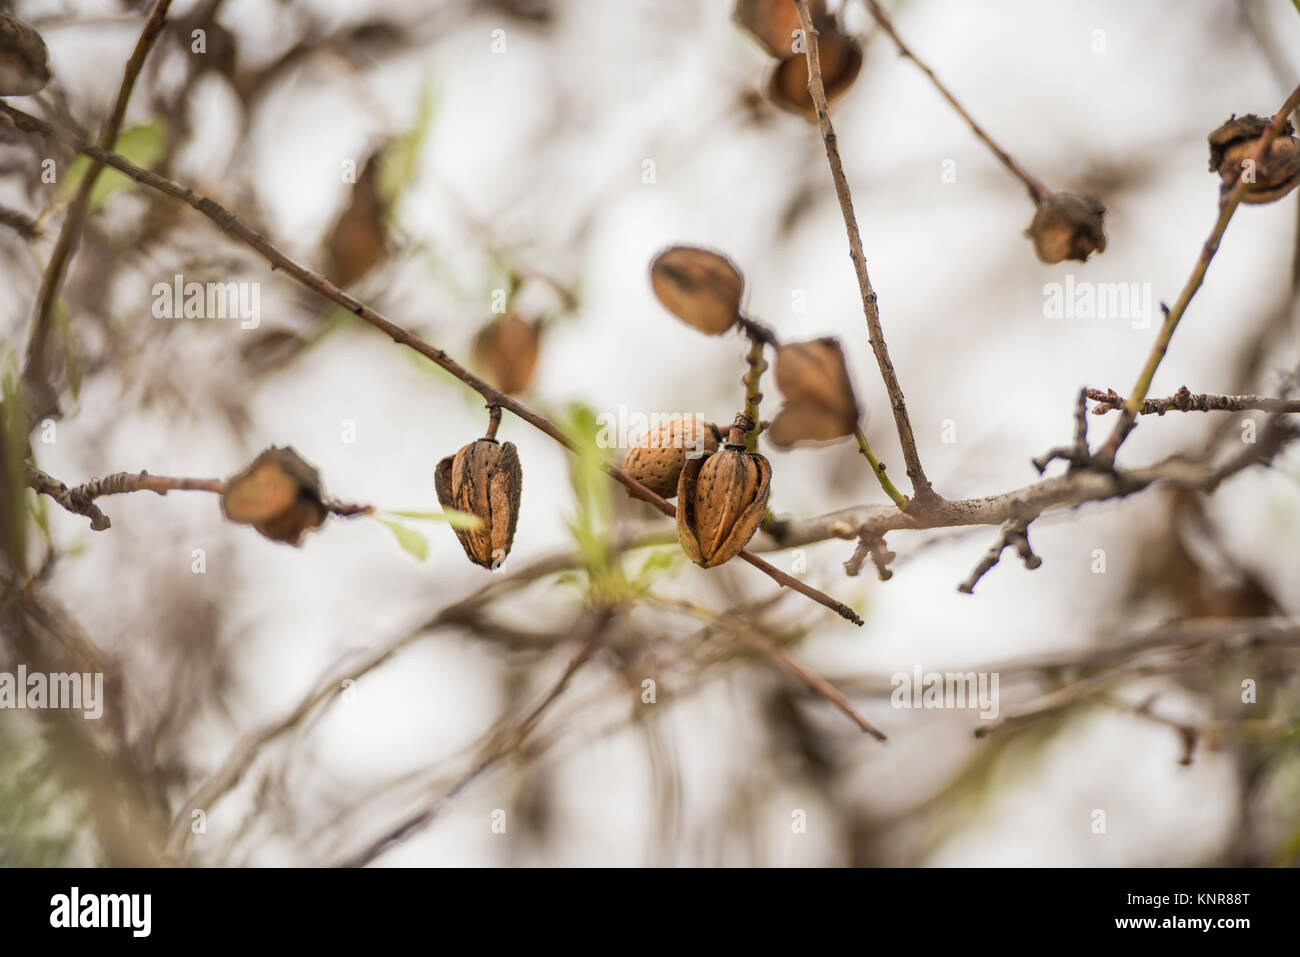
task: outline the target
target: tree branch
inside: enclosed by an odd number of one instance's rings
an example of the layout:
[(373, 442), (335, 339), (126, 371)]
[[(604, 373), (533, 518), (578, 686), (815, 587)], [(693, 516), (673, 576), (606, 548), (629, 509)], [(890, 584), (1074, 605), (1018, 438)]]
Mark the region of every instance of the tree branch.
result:
[(808, 68), (808, 89), (816, 111), (833, 180), (848, 238), (850, 255), (858, 282), (871, 345), (890, 399), (908, 475), (913, 485), (913, 504), (928, 507), (942, 501), (926, 476), (920, 460), (902, 389), (888, 352), (879, 316), (877, 297), (869, 278), (850, 190), (837, 147), (837, 138), (830, 120), (819, 58), (818, 33), (813, 23), (805, 0), (794, 0), (805, 39), (805, 52)]
[[(55, 139), (73, 149), (115, 169), (139, 183), (189, 205), (218, 225), (224, 232), (258, 252), (276, 270), (280, 270), (304, 286), (335, 303), (390, 337), (393, 341), (423, 355), (479, 393), (487, 403), (509, 411), (573, 452), (571, 442), (554, 423), (470, 372), (442, 350), (431, 345), (342, 290), (322, 275), (297, 263), (221, 205), (183, 185), (139, 167), (115, 153), (88, 143), (79, 137), (0, 101), (0, 117), (8, 118), (19, 131)], [(769, 564), (747, 549), (737, 556), (766, 574), (778, 583), (800, 593), (859, 626), (864, 622), (846, 605)], [(606, 473), (668, 517), (675, 517), (676, 510), (673, 505), (616, 467), (606, 465)]]
[[(58, 409), (52, 387), (48, 381), (50, 357), (48, 353), (54, 306), (87, 216), (92, 192), (105, 164), (92, 158), (68, 207), (49, 262), (42, 279), (36, 314), (28, 340), (23, 379), (26, 386), (33, 419), (42, 418)], [(135, 83), (156, 40), (166, 24), (166, 16), (171, 0), (155, 0), (133, 51), (125, 66), (112, 110), (101, 130), (97, 145), (110, 150), (116, 142)]]
[[(1167, 352), (1173, 335), (1194, 296), (1201, 286), (1209, 266), (1218, 249), (1226, 228), (1250, 184), (1241, 177), (1221, 206), (1219, 216), (1179, 297), (1172, 308), (1164, 307), (1165, 317), (1146, 363), (1134, 385), (1120, 418), (1099, 454), (1104, 460), (1113, 462), (1118, 450), (1134, 427), (1137, 416), (1143, 405), (1157, 370)], [(1290, 114), (1300, 105), (1300, 86), (1297, 86), (1277, 112), (1267, 130), (1260, 136), (1258, 144), (1249, 161), (1257, 168), (1286, 123)]]
[[(1272, 413), (1291, 413), (1300, 412), (1300, 400), (1254, 395), (1223, 395), (1206, 393), (1192, 394), (1184, 384), (1173, 396), (1156, 399), (1146, 399), (1137, 411), (1141, 415), (1163, 415), (1168, 411), (1189, 412), (1230, 411), (1260, 411)], [(1091, 411), (1096, 416), (1125, 407), (1129, 402), (1112, 390), (1105, 391), (1089, 388), (1086, 397), (1098, 403)]]
[(866, 0), (868, 9), (875, 21), (893, 41), (901, 56), (911, 60), (932, 83), (941, 95), (966, 122), (979, 140), (985, 144), (1004, 167), (1025, 185), (1036, 206), (1051, 193), (1049, 189), (1039, 180), (1022, 167), (1013, 157), (998, 145), (961, 105), (947, 88), (942, 84), (929, 66), (918, 58), (897, 33), (891, 20), (876, 0)]
[[(101, 531), (111, 527), (111, 522), (94, 503), (94, 499), (102, 496), (142, 491), (150, 491), (160, 495), (179, 490), (200, 491), (223, 494), (226, 488), (226, 481), (217, 479), (178, 478), (152, 475), (145, 471), (137, 473), (115, 473), (72, 488), (29, 463), (26, 465), (28, 485), (38, 493), (47, 495), (68, 511), (90, 517), (92, 530)], [(373, 513), (373, 506), (326, 500), (322, 503), (330, 513), (343, 517)]]

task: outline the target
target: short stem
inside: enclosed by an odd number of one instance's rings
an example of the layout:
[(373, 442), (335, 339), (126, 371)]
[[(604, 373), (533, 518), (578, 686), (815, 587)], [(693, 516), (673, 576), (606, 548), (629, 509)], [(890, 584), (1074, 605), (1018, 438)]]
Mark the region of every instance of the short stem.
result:
[(906, 509), (908, 502), (907, 498), (895, 487), (885, 473), (885, 466), (877, 458), (873, 452), (862, 429), (858, 427), (854, 432), (861, 453), (868, 461), (874, 474), (885, 492), (900, 509)]
[(489, 424), (484, 438), (490, 440), (494, 440), (502, 418), (502, 408), (498, 405), (488, 405), (490, 417)]
[(754, 425), (744, 439), (747, 450), (756, 452), (757, 446), (759, 415), (759, 407), (763, 396), (759, 389), (762, 374), (767, 369), (768, 365), (764, 357), (764, 340), (751, 332), (750, 337), (751, 345), (746, 358), (748, 369), (744, 379), (746, 392), (744, 413)]
[(746, 435), (753, 431), (755, 427), (754, 420), (743, 412), (737, 414), (729, 430), (726, 445), (731, 446), (745, 446)]

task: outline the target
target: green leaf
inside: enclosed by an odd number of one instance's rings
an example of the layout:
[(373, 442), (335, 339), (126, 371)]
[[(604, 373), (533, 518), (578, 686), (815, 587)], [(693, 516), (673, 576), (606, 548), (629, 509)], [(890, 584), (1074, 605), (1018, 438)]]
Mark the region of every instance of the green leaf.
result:
[(427, 541), (420, 533), (396, 522), (378, 519), (391, 530), (401, 547), (418, 561), (422, 562), (427, 559), (429, 549)]
[(33, 521), (41, 533), (44, 541), (47, 545), (51, 542), (51, 535), (49, 525), (49, 514), (46, 496), (37, 494), (33, 492), (28, 501), (28, 509)]
[(27, 424), (20, 384), (17, 375), (10, 369), (3, 376), (3, 401), (0, 405), (0, 547), (8, 554), (10, 563), (21, 575), (26, 569), (26, 536), (27, 530), (26, 487)]
[(380, 195), (391, 210), (414, 180), (420, 156), (434, 117), (434, 94), (427, 86), (422, 92), (417, 118), (414, 127), (391, 142), (384, 151), (380, 159), (377, 187)]
[(53, 311), (54, 323), (63, 347), (65, 366), (70, 391), (74, 400), (79, 400), (82, 381), (82, 364), (75, 339), (71, 329), (71, 321), (66, 301), (62, 296), (58, 296), (55, 301)]
[[(152, 122), (127, 128), (120, 133), (113, 150), (137, 166), (148, 169), (163, 155), (166, 139), (166, 127), (160, 122)], [(112, 168), (104, 167), (100, 173), (91, 191), (89, 208), (92, 213), (101, 209), (113, 193), (132, 185), (133, 181)], [(69, 166), (67, 174), (64, 178), (60, 197), (66, 202), (74, 195), (91, 164), (86, 156), (78, 156)]]
[(680, 565), (684, 559), (684, 554), (679, 547), (674, 546), (653, 549), (644, 558), (639, 569), (633, 577), (634, 588), (643, 589), (647, 588), (664, 573), (671, 571)]
[(453, 527), (459, 529), (476, 530), (482, 527), (482, 521), (477, 516), (454, 509), (447, 509), (443, 512), (433, 512), (413, 510), (385, 510), (383, 514), (410, 519), (440, 522), (445, 521)]
[(611, 488), (603, 472), (608, 454), (596, 444), (598, 429), (596, 412), (586, 406), (576, 403), (571, 406), (563, 427), (574, 451), (569, 463), (570, 479), (574, 494), (575, 514), (567, 524), (594, 589), (602, 592), (605, 597), (621, 594), (626, 588), (620, 570), (615, 567), (609, 531), (612, 517)]

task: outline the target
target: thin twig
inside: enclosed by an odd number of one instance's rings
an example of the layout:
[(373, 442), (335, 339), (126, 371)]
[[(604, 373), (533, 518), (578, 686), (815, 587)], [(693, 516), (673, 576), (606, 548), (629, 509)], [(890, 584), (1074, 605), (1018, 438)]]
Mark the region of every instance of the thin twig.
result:
[(590, 660), (598, 648), (616, 612), (615, 608), (603, 607), (592, 616), (583, 645), (558, 680), (542, 700), (522, 716), (507, 723), (492, 739), (479, 755), (472, 768), (449, 789), (435, 797), (422, 808), (402, 821), (342, 863), (343, 867), (363, 867), (431, 823), (444, 806), (483, 774), (514, 752), (529, 736), (545, 712), (562, 694), (577, 671)]
[[(28, 340), (23, 378), (33, 396), (53, 395), (48, 386), (49, 338), (53, 323), (54, 307), (89, 210), (91, 194), (105, 164), (92, 158), (68, 207), (40, 287), (36, 314)], [(100, 132), (97, 145), (110, 150), (116, 142), (134, 86), (149, 53), (166, 23), (166, 16), (171, 0), (155, 0), (131, 55), (125, 65), (113, 107)], [(33, 409), (34, 418), (39, 418), (53, 409)]]
[(807, 687), (811, 691), (827, 700), (851, 719), (863, 731), (882, 742), (887, 740), (886, 735), (864, 718), (841, 692), (820, 675), (792, 658), (742, 618), (725, 612), (717, 612), (707, 607), (683, 600), (658, 596), (648, 596), (656, 603), (687, 612), (699, 618), (721, 624), (743, 643), (760, 652)]
[[(93, 502), (101, 496), (147, 491), (163, 495), (170, 491), (201, 491), (218, 494), (225, 493), (227, 482), (217, 479), (181, 478), (153, 475), (145, 471), (135, 473), (123, 472), (111, 474), (71, 488), (28, 462), (27, 468), (27, 484), (38, 493), (47, 495), (68, 511), (90, 517), (92, 530), (101, 531), (111, 527), (111, 521)], [(372, 506), (328, 500), (323, 503), (330, 513), (343, 517), (371, 514), (374, 510)]]
[(870, 446), (863, 430), (860, 425), (855, 430), (855, 437), (857, 441), (860, 453), (866, 458), (873, 474), (885, 492), (898, 507), (905, 510), (908, 504), (908, 500), (894, 485), (886, 474), (885, 465), (879, 461)]
[[(1146, 399), (1137, 411), (1141, 415), (1163, 415), (1167, 412), (1258, 411), (1273, 413), (1291, 413), (1300, 412), (1300, 400), (1254, 395), (1225, 395), (1206, 393), (1192, 394), (1184, 384), (1173, 396), (1156, 399)], [(1112, 390), (1087, 389), (1087, 397), (1098, 403), (1091, 411), (1095, 415), (1101, 415), (1127, 406), (1127, 400)]]
[[(446, 353), (393, 322), (339, 288), (322, 275), (299, 264), (217, 202), (167, 178), (141, 168), (117, 154), (88, 143), (77, 136), (0, 101), (0, 115), (9, 118), (20, 131), (55, 139), (142, 184), (189, 205), (218, 225), (224, 232), (258, 252), (271, 266), (388, 335), (394, 341), (426, 357), (483, 396), (487, 403), (507, 410), (573, 452), (573, 444), (553, 422), (471, 373)], [(847, 605), (785, 573), (746, 549), (737, 556), (765, 573), (775, 581), (832, 610), (850, 622), (861, 626), (862, 621)], [(615, 466), (605, 465), (603, 471), (668, 517), (675, 517), (676, 507)]]
[(1072, 446), (1054, 448), (1031, 461), (1040, 474), (1044, 473), (1049, 464), (1058, 459), (1068, 461), (1071, 471), (1084, 468), (1100, 468), (1104, 471), (1110, 471), (1110, 463), (1098, 463), (1090, 452), (1087, 435), (1087, 407), (1088, 389), (1080, 389), (1076, 400), (1074, 416), (1075, 428)]
[(764, 357), (765, 343), (759, 336), (750, 334), (750, 347), (746, 356), (747, 369), (743, 381), (745, 388), (745, 398), (744, 413), (755, 426), (745, 437), (746, 448), (750, 451), (757, 451), (757, 442), (760, 405), (763, 395), (759, 388), (762, 374), (767, 370), (768, 364)]
[(833, 539), (851, 539), (864, 534), (880, 535), (891, 531), (998, 525), (1008, 521), (1032, 519), (1048, 511), (1074, 509), (1080, 505), (1122, 499), (1156, 485), (1198, 490), (1207, 494), (1214, 492), (1224, 481), (1249, 467), (1268, 464), (1298, 436), (1285, 417), (1271, 415), (1259, 429), (1257, 442), (1216, 463), (1208, 454), (1194, 457), (1178, 453), (1147, 466), (1127, 470), (1091, 468), (1074, 470), (989, 496), (946, 501), (922, 513), (903, 512), (891, 504), (859, 505), (804, 519), (787, 519), (775, 524), (771, 532), (760, 532), (751, 544), (758, 551), (799, 547)]
[(38, 237), (40, 233), (39, 225), (29, 216), (5, 206), (0, 205), (0, 224), (12, 230), (25, 240), (30, 241)]
[(976, 136), (987, 146), (1003, 166), (1026, 186), (1036, 206), (1051, 193), (1040, 180), (1033, 176), (1002, 148), (990, 136), (961, 105), (947, 88), (942, 84), (929, 66), (918, 58), (910, 48), (905, 44), (896, 31), (891, 20), (876, 0), (866, 0), (868, 9), (875, 21), (891, 39), (902, 56), (912, 61), (931, 82), (953, 109), (964, 119)]
[(850, 255), (858, 282), (871, 345), (890, 399), (908, 475), (912, 483), (915, 502), (927, 507), (940, 501), (925, 473), (920, 460), (902, 389), (888, 352), (879, 316), (877, 297), (869, 278), (850, 190), (837, 147), (837, 138), (830, 120), (819, 58), (818, 35), (805, 0), (794, 0), (798, 9), (800, 26), (805, 38), (805, 52), (808, 68), (808, 90), (814, 104), (849, 242)]
[[(1122, 413), (1109, 438), (1099, 453), (1106, 461), (1112, 461), (1133, 427), (1150, 389), (1156, 372), (1168, 350), (1173, 335), (1188, 306), (1204, 280), (1208, 268), (1218, 249), (1226, 228), (1250, 184), (1239, 176), (1239, 181), (1221, 205), (1218, 218), (1200, 253), (1186, 284), (1172, 308), (1164, 307), (1165, 317), (1146, 363), (1137, 379)], [(1289, 116), (1300, 104), (1300, 86), (1296, 87), (1277, 112), (1248, 162), (1258, 167), (1274, 141), (1288, 121)]]
[(1027, 537), (1028, 521), (1014, 521), (1006, 524), (1000, 533), (998, 538), (968, 578), (958, 586), (958, 590), (965, 594), (973, 594), (975, 586), (985, 574), (998, 564), (1002, 553), (1007, 547), (1014, 547), (1021, 558), (1026, 568), (1032, 570), (1041, 566), (1042, 559), (1032, 551)]

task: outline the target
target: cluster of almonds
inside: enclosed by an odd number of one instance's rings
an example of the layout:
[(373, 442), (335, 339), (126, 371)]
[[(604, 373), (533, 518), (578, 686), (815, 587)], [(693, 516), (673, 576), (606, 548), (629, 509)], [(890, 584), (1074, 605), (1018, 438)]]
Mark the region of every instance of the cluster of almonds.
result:
[[(792, 0), (737, 0), (734, 15), (735, 22), (748, 32), (772, 56), (778, 60), (766, 83), (766, 93), (770, 101), (782, 109), (816, 121), (815, 108), (807, 88), (808, 74), (797, 9)], [(864, 59), (858, 44), (841, 33), (826, 8), (825, 0), (808, 0), (809, 12), (818, 34), (818, 57), (828, 105), (846, 93), (859, 74)]]
[(35, 94), (44, 88), (50, 78), (48, 66), (48, 51), (42, 38), (36, 30), (8, 14), (0, 12), (0, 96), (22, 96)]
[(1295, 138), (1293, 125), (1288, 120), (1253, 171), (1248, 169), (1248, 163), (1258, 148), (1260, 139), (1273, 120), (1251, 114), (1241, 117), (1234, 116), (1208, 135), (1210, 153), (1210, 170), (1221, 176), (1221, 199), (1226, 198), (1237, 185), (1240, 178), (1247, 172), (1247, 186), (1241, 201), (1248, 204), (1265, 204), (1281, 199), (1300, 183), (1300, 139)]
[[(772, 469), (767, 457), (747, 449), (745, 438), (759, 425), (744, 413), (737, 415), (723, 444), (719, 428), (696, 416), (674, 416), (641, 438), (629, 451), (622, 466), (626, 473), (665, 498), (677, 497), (677, 528), (680, 545), (693, 562), (711, 568), (736, 556), (754, 535), (763, 519), (770, 496)], [(766, 433), (779, 448), (818, 443), (854, 434), (859, 425), (859, 413), (840, 346), (834, 338), (777, 346), (776, 380), (785, 402)], [(737, 327), (753, 335), (753, 323), (741, 315), (745, 279), (731, 261), (716, 252), (696, 247), (674, 246), (660, 253), (651, 264), (651, 286), (660, 302), (682, 321), (707, 335), (721, 335)]]

